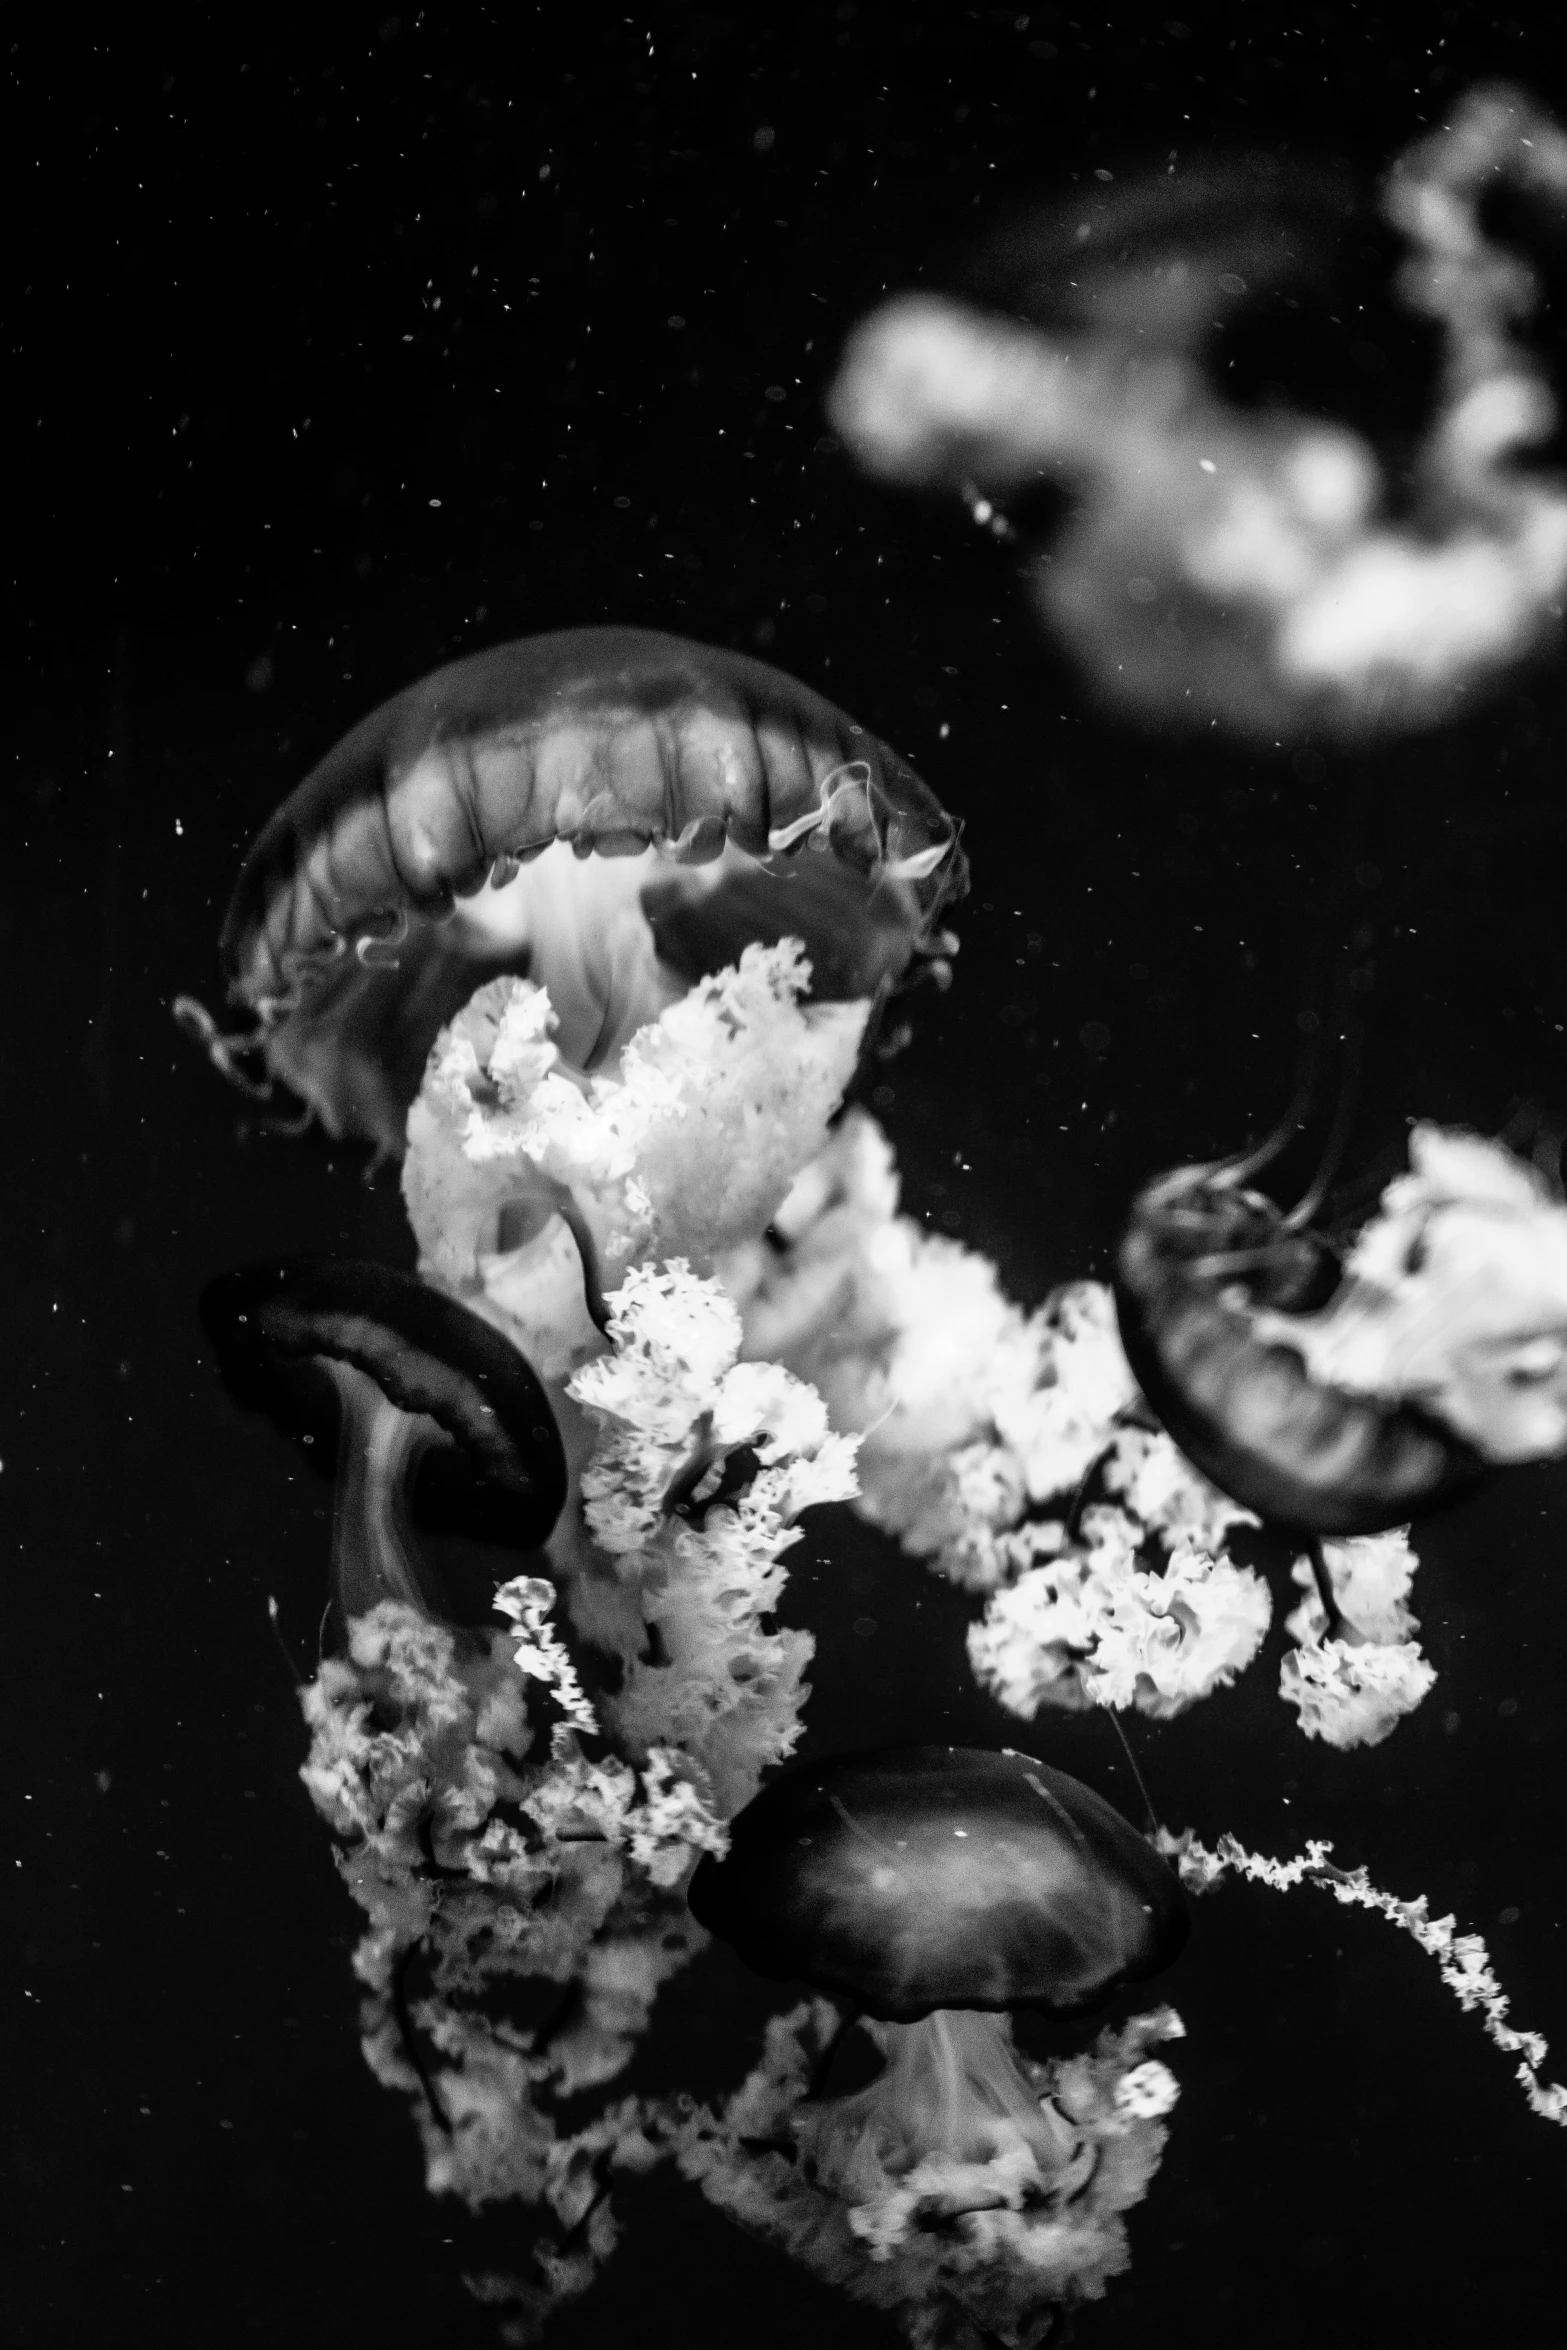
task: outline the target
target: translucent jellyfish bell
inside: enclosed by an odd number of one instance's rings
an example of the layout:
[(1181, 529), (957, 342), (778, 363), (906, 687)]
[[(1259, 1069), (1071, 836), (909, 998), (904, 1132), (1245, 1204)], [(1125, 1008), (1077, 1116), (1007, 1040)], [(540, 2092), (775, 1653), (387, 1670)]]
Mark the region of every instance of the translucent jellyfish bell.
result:
[(888, 2022), (912, 2023), (944, 2008), (1079, 2013), (1100, 2003), (1117, 1984), (1156, 1973), (1177, 1956), (1187, 1934), (1184, 1904), (1174, 1875), (1122, 1816), (1082, 1784), (1022, 1753), (928, 1747), (862, 1756), (791, 1772), (762, 1791), (734, 1823), (732, 1849), (724, 1861), (704, 1860), (692, 1884), (691, 1903), (698, 1920), (732, 1944), (754, 1970), (776, 1979), (803, 1978)]
[(1213, 1483), (1278, 1526), (1321, 1537), (1370, 1535), (1429, 1514), (1495, 1467), (1567, 1452), (1567, 1209), (1554, 1186), (1495, 1142), (1420, 1125), (1410, 1136), (1411, 1171), (1389, 1184), (1377, 1213), (1348, 1244), (1336, 1243), (1247, 1185), (1248, 1163), (1181, 1168), (1149, 1185), (1137, 1200), (1120, 1247), (1115, 1288), (1123, 1345), (1144, 1393), (1180, 1447)]
[(818, 998), (882, 1000), (923, 962), (944, 971), (939, 909), (966, 886), (955, 826), (905, 760), (808, 687), (752, 658), (650, 632), (610, 628), (564, 632), (497, 647), (433, 673), (368, 716), (325, 757), (264, 827), (243, 867), (221, 935), (230, 996), (255, 1026), (229, 1038), (188, 998), (176, 1008), (226, 1073), (260, 1091), (281, 1077), (334, 1133), (366, 1136), (395, 1156), (432, 1041), (487, 977), (514, 972), (543, 984), (559, 1017), (561, 1053), (579, 1071), (612, 1070), (623, 1043), (698, 978), (735, 962), (748, 942), (803, 938)]
[(1286, 170), (1271, 154), (1208, 158), (1077, 187), (1062, 201), (1021, 206), (983, 240), (968, 271), (974, 293), (1042, 326), (1079, 328), (1138, 347), (1143, 355), (1201, 350), (1266, 305), (1276, 331), (1282, 292), (1298, 306), (1303, 294), (1327, 295), (1341, 261), (1335, 248), (1355, 219), (1356, 191), (1345, 165), (1295, 156)]
[(340, 1628), (388, 1599), (426, 1614), (442, 1612), (440, 1594), (417, 1551), (408, 1522), (412, 1508), (431, 1526), (527, 1554), (545, 1543), (565, 1502), (568, 1474), (561, 1439), (548, 1398), (525, 1358), (478, 1316), (413, 1276), (374, 1263), (311, 1258), (269, 1262), (223, 1274), (202, 1295), (202, 1318), (231, 1392), (306, 1444), (314, 1466), (337, 1476), (330, 1600)]

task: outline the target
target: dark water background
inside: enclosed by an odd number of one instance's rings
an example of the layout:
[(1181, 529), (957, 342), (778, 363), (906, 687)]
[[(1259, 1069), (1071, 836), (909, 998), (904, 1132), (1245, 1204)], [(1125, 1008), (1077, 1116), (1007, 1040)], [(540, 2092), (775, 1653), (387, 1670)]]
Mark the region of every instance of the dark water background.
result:
[[(232, 1261), (325, 1244), (412, 1262), (395, 1182), (366, 1190), (353, 1155), (267, 1135), (172, 1028), (176, 992), (217, 993), (215, 930), (244, 843), (315, 756), (369, 705), (443, 658), (529, 631), (615, 619), (765, 652), (901, 745), (965, 820), (975, 879), (952, 996), (924, 1003), (885, 1108), (912, 1209), (1000, 1258), (1017, 1297), (1101, 1272), (1132, 1186), (1157, 1167), (1232, 1147), (1284, 1100), (1312, 948), (1344, 937), (1446, 842), (1456, 849), (1406, 937), (1366, 966), (1367, 1066), (1350, 1166), (1386, 1170), (1411, 1115), (1499, 1127), (1525, 1101), (1567, 1115), (1559, 662), (1446, 732), (1363, 755), (1168, 742), (1109, 723), (1034, 631), (1011, 556), (952, 507), (889, 495), (854, 476), (826, 433), (820, 395), (846, 328), (1001, 202), (1170, 151), (1330, 152), (1370, 175), (1477, 77), (1567, 94), (1516, 16), (1450, 6), (1401, 33), (1356, 10), (1268, 3), (1200, 22), (920, 5), (620, 13), (500, 10), (122, 16), (95, 44), (34, 12), (10, 34), (24, 190), (10, 224), (20, 408), (10, 437), (4, 1041), (5, 2015), (3, 2336), (8, 2341), (492, 2343), (459, 2283), (475, 2232), (424, 2194), (412, 2126), (361, 2064), (348, 1956), (359, 1927), (297, 1776), (304, 1731), (264, 1603), (303, 1650), (323, 1591), (326, 1497), (220, 1393), (193, 1316), (199, 1285)], [(1134, 2266), (1077, 2325), (1083, 2347), (1558, 2341), (1566, 2151), (1409, 1940), (1316, 1894), (1230, 1888), (1205, 1903), (1167, 1991), (1188, 2022), (1170, 2150), (1131, 2226)], [(1287, 1853), (1309, 1834), (1486, 1935), (1517, 2020), (1554, 2034), (1552, 2078), (1567, 2074), (1562, 1803), (1567, 1468), (1525, 1472), (1423, 1533), (1416, 1602), (1438, 1689), (1382, 1748), (1341, 1756), (1304, 1741), (1274, 1692), (1279, 1635), (1237, 1688), (1133, 1739), (1163, 1815)], [(880, 1738), (1025, 1742), (1135, 1810), (1135, 1793), (1102, 1718), (1018, 1725), (975, 1693), (961, 1654), (969, 1602), (862, 1531), (810, 1529), (786, 1604), (819, 1638), (805, 1754)], [(896, 2335), (716, 2217), (676, 2179), (620, 2194), (627, 2234), (606, 2279), (558, 2324), (560, 2350), (635, 2341), (892, 2344)], [(732, 2084), (777, 1996), (713, 1949), (668, 1989), (628, 2087)], [(1352, 354), (1344, 326), (1301, 403), (1362, 418), (1421, 387)]]

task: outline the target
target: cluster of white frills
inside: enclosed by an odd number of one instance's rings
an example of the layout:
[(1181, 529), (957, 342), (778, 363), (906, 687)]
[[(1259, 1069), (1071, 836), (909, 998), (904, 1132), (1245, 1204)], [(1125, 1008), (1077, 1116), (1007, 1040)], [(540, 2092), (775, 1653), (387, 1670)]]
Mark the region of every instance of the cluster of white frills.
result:
[[(672, 1262), (718, 1284), (742, 1317), (733, 1341), (750, 1364), (781, 1366), (814, 1389), (837, 1436), (859, 1436), (860, 1509), (943, 1575), (990, 1596), (968, 1644), (975, 1675), (1014, 1714), (1100, 1704), (1169, 1717), (1231, 1680), (1253, 1660), (1271, 1618), (1267, 1584), (1227, 1554), (1231, 1529), (1255, 1521), (1200, 1478), (1142, 1409), (1103, 1285), (1071, 1283), (1029, 1315), (1007, 1298), (989, 1260), (901, 1214), (891, 1145), (863, 1110), (826, 1127), (858, 1052), (866, 1007), (806, 1005), (808, 967), (796, 942), (747, 949), (737, 968), (706, 980), (633, 1039), (618, 1075), (579, 1080), (559, 1059), (547, 995), (526, 980), (491, 981), (439, 1041), (411, 1120), (405, 1189), (426, 1272), (498, 1322), (548, 1376), (582, 1378), (581, 1395), (613, 1416), (624, 1349), (609, 1357), (586, 1312), (580, 1245), (553, 1206), (568, 1190), (614, 1297), (636, 1297), (643, 1322), (678, 1314), (674, 1298), (640, 1288)], [(1432, 1681), (1406, 1602), (1415, 1560), (1404, 1536), (1327, 1545), (1343, 1623), (1331, 1639), (1311, 1594), (1290, 1616), (1280, 1687), (1307, 1733), (1343, 1747), (1376, 1742), (1424, 1696)], [(511, 1245), (499, 1211), (522, 1187), (537, 1205)], [(664, 1416), (704, 1409), (689, 1381), (675, 1382)]]
[[(1034, 1340), (982, 1261), (925, 1239), (883, 1185), (884, 1215), (837, 1214), (845, 1164), (891, 1164), (885, 1140), (865, 1118), (827, 1128), (858, 1053), (867, 1006), (810, 1007), (801, 949), (787, 940), (706, 981), (637, 1036), (616, 1073), (584, 1081), (555, 1052), (549, 1001), (527, 981), (491, 982), (438, 1042), (412, 1120), (404, 1186), (425, 1272), (522, 1344), (550, 1384), (573, 1457), (573, 1500), (551, 1545), (550, 1578), (520, 1576), (498, 1596), (513, 1630), (460, 1638), (395, 1606), (375, 1610), (306, 1693), (312, 1797), (345, 1843), (339, 1865), (369, 1921), (357, 1957), (369, 2062), (414, 2108), (431, 2188), (479, 2205), (515, 2199), (556, 2222), (523, 2271), (469, 2279), (520, 2342), (590, 2281), (615, 2244), (610, 2181), (671, 2157), (710, 2199), (856, 2295), (896, 2310), (913, 2336), (954, 2302), (1011, 2327), (1099, 2290), (1128, 2257), (1122, 2213), (1147, 2190), (1176, 2083), (1148, 2050), (1179, 2026), (1166, 2012), (1136, 2020), (1036, 2092), (1066, 2101), (1095, 2165), (1090, 2189), (1025, 2175), (1002, 2147), (954, 2220), (951, 2184), (884, 2168), (869, 2137), (853, 2179), (824, 2185), (807, 2158), (841, 2101), (806, 2099), (804, 2011), (777, 2024), (794, 2055), (766, 2093), (785, 2155), (751, 2143), (755, 2077), (714, 2109), (624, 2096), (575, 2131), (561, 2128), (559, 2100), (614, 2081), (647, 2025), (659, 1988), (701, 1942), (683, 1898), (692, 1869), (799, 1737), (812, 1637), (774, 1620), (802, 1511), (854, 1500), (924, 1554), (934, 1546), (892, 1515), (894, 1489), (967, 1492), (988, 1389), (973, 1389), (954, 1424), (921, 1408), (934, 1349), (952, 1363), (953, 1311), (978, 1282), (1021, 1371)], [(508, 1979), (559, 1985), (559, 2012), (542, 2028), (504, 2022), (487, 1996)], [(621, 1668), (590, 1695), (572, 1662), (582, 1637)], [(587, 1314), (589, 1257), (607, 1293), (608, 1334)]]
[[(1265, 1580), (1227, 1554), (1230, 1530), (1257, 1521), (1198, 1475), (1167, 1435), (1151, 1426), (1119, 1343), (1111, 1294), (1099, 1283), (1068, 1284), (1030, 1316), (1006, 1298), (987, 1259), (899, 1214), (892, 1150), (872, 1119), (852, 1111), (779, 1214), (788, 1254), (759, 1250), (726, 1270), (742, 1291), (749, 1344), (773, 1349), (823, 1392), (836, 1425), (862, 1429), (859, 1507), (950, 1580), (990, 1596), (968, 1639), (976, 1677), (1016, 1715), (1099, 1704), (1169, 1718), (1229, 1682), (1253, 1660), (1271, 1619)], [(1416, 1558), (1403, 1531), (1323, 1546), (1344, 1624), (1332, 1639), (1306, 1562), (1294, 1570), (1307, 1595), (1289, 1617), (1280, 1687), (1307, 1734), (1344, 1748), (1379, 1741), (1434, 1682), (1406, 1602)]]
[[(891, 1145), (861, 1110), (828, 1127), (861, 1047), (866, 1005), (811, 1007), (800, 946), (785, 940), (704, 981), (636, 1036), (615, 1071), (586, 1080), (560, 1059), (548, 997), (526, 980), (491, 981), (439, 1039), (410, 1126), (404, 1188), (425, 1274), (511, 1335), (549, 1383), (573, 1458), (572, 1500), (551, 1543), (550, 1577), (521, 1575), (498, 1596), (512, 1630), (458, 1637), (403, 1607), (378, 1607), (306, 1692), (310, 1793), (343, 1842), (339, 1866), (368, 1919), (357, 1957), (369, 2062), (415, 2108), (431, 2187), (478, 2205), (516, 2199), (557, 2222), (523, 2273), (469, 2279), (519, 2342), (590, 2280), (615, 2244), (609, 2182), (669, 2158), (714, 2202), (860, 2298), (898, 2311), (914, 2341), (951, 2304), (1010, 2338), (1052, 2300), (1092, 2297), (1127, 2257), (1122, 2212), (1147, 2190), (1176, 2083), (1148, 2048), (1180, 2027), (1162, 2010), (1035, 2082), (1096, 2150), (1092, 2193), (1025, 2176), (1003, 2147), (954, 2228), (951, 2179), (906, 2172), (878, 2141), (835, 2186), (812, 2153), (815, 2132), (846, 2128), (844, 2101), (807, 2098), (810, 2052), (826, 2026), (815, 2005), (776, 2020), (762, 2068), (716, 2109), (623, 2096), (574, 2131), (561, 2128), (558, 2103), (622, 2073), (664, 1983), (701, 1943), (684, 1901), (691, 1870), (799, 1738), (812, 1637), (775, 1623), (788, 1553), (813, 1505), (849, 1502), (934, 1569), (986, 1600), (968, 1638), (976, 1678), (1016, 1715), (1100, 1705), (1169, 1718), (1233, 1680), (1255, 1657), (1271, 1619), (1267, 1583), (1228, 1546), (1250, 1517), (1194, 1472), (1137, 1395), (1103, 1285), (1069, 1284), (1029, 1315), (1005, 1296), (992, 1263), (902, 1213)], [(1406, 1601), (1416, 1560), (1402, 1532), (1323, 1546), (1341, 1618), (1333, 1638), (1307, 1562), (1280, 1683), (1307, 1733), (1344, 1748), (1380, 1740), (1432, 1685)], [(559, 1986), (559, 2013), (542, 2028), (501, 2021), (487, 1995), (507, 1979)], [(590, 1695), (572, 1661), (584, 1642), (620, 1667)]]

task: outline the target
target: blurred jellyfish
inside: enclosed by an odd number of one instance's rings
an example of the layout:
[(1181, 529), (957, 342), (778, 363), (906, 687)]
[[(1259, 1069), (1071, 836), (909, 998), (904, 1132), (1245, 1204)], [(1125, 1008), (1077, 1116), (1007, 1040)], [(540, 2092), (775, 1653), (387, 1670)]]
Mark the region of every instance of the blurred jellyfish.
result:
[[(1128, 2258), (1122, 2212), (1148, 2190), (1177, 2087), (1150, 2049), (1182, 2028), (1169, 2009), (1139, 2017), (1084, 2057), (1037, 2065), (1013, 2047), (1009, 2011), (1075, 2016), (1101, 2003), (1113, 1986), (1162, 1971), (1183, 1947), (1187, 1920), (1177, 1880), (1146, 1842), (1089, 1789), (1025, 1755), (933, 1747), (848, 1758), (786, 1775), (739, 1815), (727, 1858), (702, 1862), (691, 1885), (693, 1911), (755, 1970), (777, 1981), (797, 1976), (848, 2004), (842, 2020), (820, 1999), (773, 2021), (764, 2062), (719, 2117), (698, 2109), (686, 2122), (676, 2156), (710, 2199), (858, 2298), (893, 2310), (921, 2343), (938, 2312), (1010, 2343), (1039, 2341), (1059, 2307), (1099, 2295)], [(865, 2089), (831, 2095), (832, 2061), (847, 2025), (864, 2018), (885, 2067)]]
[[(1029, 276), (1020, 307), (1048, 324), (1018, 323), (933, 295), (896, 298), (852, 337), (829, 401), (832, 420), (862, 464), (891, 480), (964, 488), (978, 519), (992, 520), (991, 497), (1057, 483), (1074, 501), (1071, 521), (1029, 560), (1035, 602), (1112, 704), (1151, 723), (1217, 724), (1270, 739), (1310, 728), (1347, 739), (1436, 723), (1554, 633), (1567, 587), (1567, 489), (1528, 463), (1556, 428), (1557, 404), (1536, 358), (1517, 335), (1541, 299), (1533, 269), (1492, 237), (1481, 204), (1500, 191), (1555, 216), (1567, 200), (1567, 137), (1524, 93), (1489, 87), (1462, 99), (1450, 121), (1393, 164), (1382, 211), (1410, 248), (1395, 281), (1405, 307), (1435, 322), (1442, 346), (1435, 406), (1413, 454), (1411, 494), (1397, 489), (1405, 458), (1386, 463), (1361, 431), (1289, 411), (1249, 412), (1228, 400), (1199, 346), (1257, 316), (1287, 326), (1301, 287), (1331, 271), (1331, 230), (1346, 220), (1344, 193), (1325, 172), (1282, 185), (1242, 166), (1171, 170), (1111, 196), (1087, 195), (1064, 238), (1014, 233), (1006, 267)], [(1297, 349), (1291, 379), (1312, 362)]]
[(906, 761), (805, 685), (748, 657), (644, 631), (604, 628), (565, 632), (498, 647), (438, 670), (369, 715), (324, 758), (262, 830), (241, 871), (220, 942), (231, 998), (253, 1025), (230, 1037), (189, 997), (175, 1008), (225, 1073), (256, 1092), (284, 1080), (332, 1134), (361, 1135), (401, 1157), (406, 1116), (438, 1031), (497, 973), (531, 977), (551, 998), (564, 1062), (583, 1074), (615, 1069), (626, 1041), (701, 978), (735, 964), (747, 943), (802, 940), (817, 1000), (882, 1002), (918, 967), (942, 968), (950, 946), (935, 917), (964, 884), (955, 828)]
[(1495, 1142), (1420, 1125), (1410, 1135), (1411, 1170), (1387, 1186), (1380, 1208), (1346, 1247), (1283, 1211), (1244, 1180), (1256, 1161), (1183, 1169), (1150, 1185), (1137, 1202), (1120, 1249), (1116, 1289), (1122, 1335), (1144, 1393), (1181, 1447), (1217, 1485), (1270, 1522), (1313, 1535), (1371, 1535), (1431, 1512), (1492, 1466), (1560, 1456), (1567, 1448), (1567, 1209), (1547, 1179)]
[(1493, 1141), (1422, 1124), (1410, 1134), (1410, 1171), (1388, 1184), (1377, 1213), (1356, 1233), (1336, 1238), (1311, 1226), (1311, 1197), (1289, 1215), (1249, 1183), (1271, 1146), (1240, 1162), (1183, 1168), (1150, 1184), (1137, 1200), (1118, 1253), (1115, 1300), (1128, 1359), (1151, 1407), (1200, 1473), (1303, 1550), (1308, 1599), (1288, 1620), (1297, 1648), (1282, 1664), (1281, 1689), (1307, 1733), (1341, 1746), (1378, 1742), (1434, 1683), (1405, 1602), (1414, 1561), (1399, 1530), (1451, 1502), (1499, 1466), (1567, 1454), (1567, 1212), (1556, 1184)]
[(1315, 1311), (1259, 1318), (1259, 1336), (1296, 1349), (1315, 1382), (1388, 1403), (1414, 1405), (1452, 1432), (1486, 1462), (1500, 1465), (1560, 1457), (1567, 1449), (1567, 1210), (1558, 1184), (1499, 1144), (1476, 1135), (1419, 1123), (1409, 1135), (1409, 1172), (1394, 1178), (1345, 1258), (1345, 1278)]

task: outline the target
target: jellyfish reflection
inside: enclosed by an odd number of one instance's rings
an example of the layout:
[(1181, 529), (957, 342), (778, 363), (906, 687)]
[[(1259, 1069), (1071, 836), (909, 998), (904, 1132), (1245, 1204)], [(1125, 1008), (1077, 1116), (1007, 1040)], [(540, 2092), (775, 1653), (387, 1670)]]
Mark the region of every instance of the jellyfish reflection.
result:
[(1249, 188), (1240, 169), (1153, 174), (1132, 196), (1082, 202), (1073, 248), (1054, 257), (1054, 301), (1069, 323), (1048, 333), (929, 296), (901, 297), (873, 316), (851, 341), (829, 403), (834, 423), (867, 467), (892, 479), (967, 487), (972, 500), (1055, 480), (1078, 501), (1074, 518), (1031, 568), (1037, 605), (1111, 701), (1156, 723), (1217, 723), (1269, 738), (1311, 726), (1348, 737), (1433, 724), (1553, 634), (1567, 583), (1567, 492), (1527, 460), (1554, 432), (1558, 405), (1516, 328), (1540, 301), (1532, 269), (1481, 225), (1481, 200), (1500, 184), (1547, 212), (1567, 194), (1567, 136), (1524, 94), (1502, 88), (1471, 92), (1448, 124), (1395, 162), (1384, 195), (1385, 217), (1410, 243), (1397, 283), (1405, 305), (1436, 320), (1444, 341), (1437, 411), (1415, 457), (1413, 510), (1390, 513), (1395, 478), (1359, 431), (1291, 414), (1254, 418), (1222, 398), (1195, 355), (1198, 340), (1249, 295), (1271, 301), (1284, 271), (1321, 248), (1307, 185), (1293, 220), (1270, 211), (1272, 182)]

